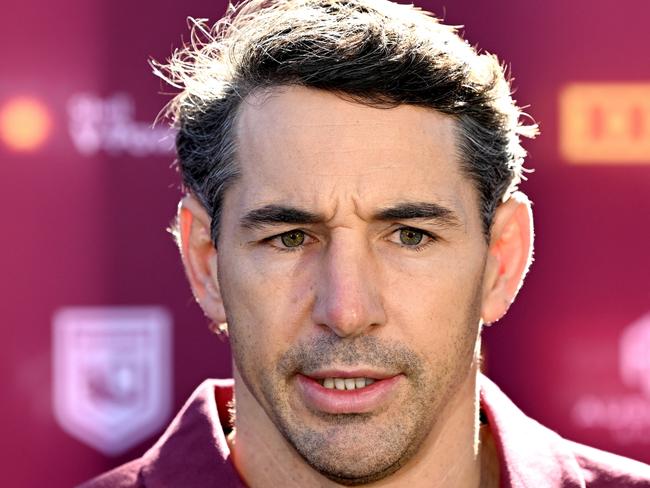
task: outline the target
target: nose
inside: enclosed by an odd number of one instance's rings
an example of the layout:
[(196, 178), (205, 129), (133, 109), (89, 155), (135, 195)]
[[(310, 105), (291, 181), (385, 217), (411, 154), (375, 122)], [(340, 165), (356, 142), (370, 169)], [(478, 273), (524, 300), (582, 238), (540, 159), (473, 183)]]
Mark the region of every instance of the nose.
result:
[(382, 325), (387, 321), (381, 298), (379, 273), (371, 252), (366, 246), (350, 244), (342, 239), (336, 242), (331, 241), (323, 255), (315, 289), (316, 293), (312, 316), (313, 321), (318, 325), (329, 328), (339, 337), (354, 337), (368, 332), (374, 327)]

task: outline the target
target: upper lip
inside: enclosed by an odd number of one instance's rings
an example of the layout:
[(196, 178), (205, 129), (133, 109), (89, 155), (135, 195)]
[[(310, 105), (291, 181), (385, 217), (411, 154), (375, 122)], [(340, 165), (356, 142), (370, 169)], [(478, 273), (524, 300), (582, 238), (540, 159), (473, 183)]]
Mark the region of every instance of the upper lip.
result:
[(327, 378), (368, 378), (378, 380), (389, 378), (395, 376), (400, 373), (394, 373), (382, 371), (378, 371), (374, 369), (364, 368), (357, 368), (353, 369), (326, 369), (315, 371), (302, 373), (302, 374), (311, 378), (321, 380)]

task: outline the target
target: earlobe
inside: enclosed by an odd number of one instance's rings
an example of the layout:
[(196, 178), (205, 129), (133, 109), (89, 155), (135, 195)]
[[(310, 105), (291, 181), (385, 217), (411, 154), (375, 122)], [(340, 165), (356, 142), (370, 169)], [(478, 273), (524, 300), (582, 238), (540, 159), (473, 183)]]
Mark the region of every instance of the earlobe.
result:
[(500, 205), (495, 214), (491, 235), (489, 252), (483, 284), (482, 315), (482, 320), (487, 323), (495, 322), (504, 315), (515, 298), (532, 261), (533, 237), (532, 213), (529, 199), (521, 192), (515, 192), (507, 201)]
[(179, 204), (178, 211), (178, 242), (184, 267), (195, 298), (207, 316), (218, 325), (226, 322), (225, 312), (217, 278), (217, 251), (211, 239), (210, 232), (210, 218), (205, 209), (197, 199), (191, 195), (186, 195)]

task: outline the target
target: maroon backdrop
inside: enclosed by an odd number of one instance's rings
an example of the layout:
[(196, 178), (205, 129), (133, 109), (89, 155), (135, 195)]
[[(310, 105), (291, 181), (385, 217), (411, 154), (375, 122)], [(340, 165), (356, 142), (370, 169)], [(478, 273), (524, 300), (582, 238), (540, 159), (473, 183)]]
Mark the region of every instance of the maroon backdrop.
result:
[[(3, 5), (0, 21), (0, 171), (4, 212), (0, 250), (3, 342), (0, 346), (0, 373), (3, 386), (0, 456), (3, 461), (2, 486), (71, 486), (142, 453), (161, 430), (118, 455), (107, 455), (63, 431), (53, 412), (53, 317), (62, 307), (143, 305), (165, 307), (172, 319), (173, 413), (203, 378), (230, 375), (228, 343), (210, 334), (187, 286), (174, 244), (165, 231), (180, 194), (166, 143), (158, 143), (165, 131), (147, 128), (168, 97), (145, 63), (148, 58), (164, 59), (187, 33), (186, 16), (216, 18), (225, 10), (225, 1), (208, 0), (119, 2), (71, 0), (59, 3), (30, 0)], [(506, 318), (486, 331), (487, 372), (525, 412), (569, 438), (650, 462), (650, 299), (648, 244), (650, 240), (650, 150), (622, 165), (626, 154), (615, 154), (598, 163), (568, 161), (561, 149), (560, 101), (563, 90), (571, 83), (614, 82), (626, 94), (625, 83), (650, 83), (650, 59), (648, 55), (650, 4), (645, 0), (573, 0), (522, 1), (424, 0), (415, 3), (444, 16), (448, 23), (462, 25), (470, 42), (506, 60), (516, 78), (516, 97), (540, 123), (543, 136), (527, 144), (534, 173), (522, 188), (533, 198), (536, 223), (536, 260), (521, 294)], [(650, 107), (640, 94), (636, 110), (633, 146), (650, 142)], [(596, 122), (580, 114), (587, 122), (621, 128), (620, 116), (600, 111)]]

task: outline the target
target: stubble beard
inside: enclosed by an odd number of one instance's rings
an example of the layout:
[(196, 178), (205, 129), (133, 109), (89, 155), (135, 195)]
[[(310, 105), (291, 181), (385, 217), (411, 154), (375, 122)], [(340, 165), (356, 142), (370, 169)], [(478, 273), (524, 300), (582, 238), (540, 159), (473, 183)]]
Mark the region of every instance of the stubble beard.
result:
[[(240, 367), (242, 378), (282, 435), (314, 470), (333, 481), (351, 486), (368, 484), (386, 478), (400, 469), (415, 455), (426, 438), (434, 429), (443, 409), (456, 392), (472, 368), (476, 341), (476, 328), (466, 325), (466, 330), (462, 331), (442, 357), (426, 360), (402, 344), (385, 341), (373, 336), (360, 336), (353, 339), (341, 339), (336, 336), (320, 337), (309, 342), (294, 344), (282, 355), (274, 371), (262, 370), (251, 365)], [(399, 397), (387, 410), (365, 414), (327, 414), (311, 411), (308, 420), (297, 416), (291, 403), (290, 384), (296, 373), (313, 371), (332, 364), (375, 366), (384, 370), (401, 372), (405, 376)], [(250, 379), (256, 376), (260, 379), (258, 389)], [(258, 370), (252, 376), (246, 374)]]

